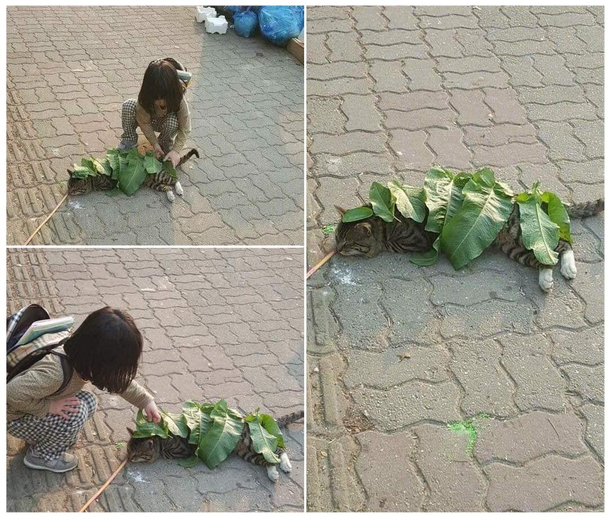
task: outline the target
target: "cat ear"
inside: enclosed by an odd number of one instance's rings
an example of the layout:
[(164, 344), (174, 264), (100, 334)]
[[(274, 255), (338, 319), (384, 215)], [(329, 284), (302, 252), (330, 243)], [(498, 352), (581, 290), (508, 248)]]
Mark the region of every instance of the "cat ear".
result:
[(372, 234), (372, 230), (371, 225), (367, 222), (362, 222), (358, 224), (357, 224), (356, 228), (357, 228), (359, 232), (363, 233), (367, 236), (369, 236)]
[(347, 210), (336, 205), (335, 204), (335, 208), (342, 218), (344, 214), (345, 214)]
[(128, 427), (126, 428), (130, 436), (131, 437), (135, 432), (135, 431)]

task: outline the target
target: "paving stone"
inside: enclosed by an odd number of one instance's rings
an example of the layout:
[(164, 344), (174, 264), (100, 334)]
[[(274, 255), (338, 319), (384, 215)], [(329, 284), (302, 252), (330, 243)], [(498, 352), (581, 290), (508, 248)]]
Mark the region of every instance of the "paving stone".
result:
[(417, 464), (421, 470), (430, 491), (426, 506), (426, 511), (445, 511), (448, 507), (460, 511), (484, 511), (484, 503), (486, 483), (483, 476), (472, 461), (467, 451), (468, 443), (468, 435), (455, 433), (444, 427), (434, 426), (427, 423), (414, 429), (418, 439), (417, 453), (415, 457)]
[(487, 422), (476, 443), (475, 454), (481, 462), (502, 461), (517, 464), (523, 464), (550, 453), (555, 453), (567, 456), (579, 456), (587, 452), (587, 448), (580, 438), (582, 434), (582, 422), (574, 413), (556, 414), (537, 411), (502, 421), (492, 420)]
[(520, 468), (496, 463), (484, 468), (490, 484), (487, 501), (491, 511), (540, 511), (549, 510), (569, 501), (595, 506), (603, 501), (599, 480), (602, 475), (601, 467), (589, 455), (573, 460), (556, 456), (548, 456)]
[(604, 456), (604, 407), (593, 404), (587, 404), (579, 408), (580, 413), (586, 418), (586, 428), (585, 437), (587, 441), (594, 449), (601, 459), (603, 460)]
[[(418, 477), (415, 467), (406, 460), (414, 454), (416, 447), (416, 441), (410, 433), (402, 433), (387, 435), (374, 431), (367, 431), (356, 436), (361, 448), (355, 468), (368, 496), (366, 511), (419, 511), (421, 503), (423, 488), (422, 482)], [(382, 463), (377, 459), (381, 453), (387, 460)]]

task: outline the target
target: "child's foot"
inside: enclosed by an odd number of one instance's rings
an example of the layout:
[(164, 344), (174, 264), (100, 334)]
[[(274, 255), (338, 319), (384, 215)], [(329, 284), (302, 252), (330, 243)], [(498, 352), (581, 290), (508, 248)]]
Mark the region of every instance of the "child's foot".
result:
[(68, 453), (64, 453), (55, 460), (46, 460), (38, 456), (30, 449), (29, 450), (24, 459), (25, 466), (31, 469), (40, 470), (46, 470), (57, 473), (61, 473), (70, 471), (77, 467), (78, 461), (74, 455)]

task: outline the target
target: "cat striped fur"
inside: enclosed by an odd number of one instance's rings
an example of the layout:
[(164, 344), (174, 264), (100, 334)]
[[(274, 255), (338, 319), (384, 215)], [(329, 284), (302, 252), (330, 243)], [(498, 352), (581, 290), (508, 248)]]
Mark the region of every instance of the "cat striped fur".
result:
[[(193, 444), (189, 444), (187, 439), (179, 437), (172, 437), (165, 439), (156, 436), (148, 438), (132, 438), (133, 431), (129, 429), (130, 439), (127, 446), (128, 460), (135, 463), (152, 463), (161, 458), (172, 459), (183, 459), (193, 456), (197, 446)], [(274, 482), (279, 479), (279, 473), (275, 464), (268, 464), (263, 455), (254, 451), (249, 426), (245, 424), (240, 438), (234, 450), (235, 455), (251, 463), (266, 467), (268, 477)], [(304, 417), (304, 411), (297, 411), (281, 417), (275, 420), (279, 427), (284, 427)], [(279, 468), (288, 473), (293, 469), (285, 449), (278, 447), (275, 452), (280, 458)]]
[[(68, 170), (69, 175), (68, 188), (68, 194), (71, 196), (84, 195), (96, 191), (113, 190), (118, 182), (105, 175), (100, 175), (81, 179), (77, 178), (72, 178), (72, 172)], [(174, 202), (175, 198), (173, 191), (175, 189), (176, 194), (183, 195), (183, 188), (178, 180), (162, 171), (156, 174), (147, 175), (144, 185), (154, 190), (165, 192), (170, 202)], [(192, 149), (181, 158), (177, 167), (182, 165), (193, 156), (199, 158), (199, 154), (196, 149)]]
[[(359, 221), (346, 223), (340, 222), (335, 232), (336, 248), (337, 252), (346, 256), (361, 255), (373, 257), (384, 251), (401, 253), (408, 252), (424, 252), (430, 250), (437, 234), (425, 231), (426, 221), (418, 223), (410, 219), (406, 219), (397, 212), (396, 219), (389, 223), (375, 216)], [(507, 222), (495, 239), (494, 245), (500, 249), (510, 258), (522, 264), (539, 270), (539, 285), (545, 291), (549, 291), (553, 286), (552, 268), (539, 262), (532, 251), (526, 249), (522, 241), (518, 206), (516, 202)], [(560, 240), (555, 250), (560, 256), (560, 272), (567, 279), (574, 279), (577, 272), (572, 246), (566, 241)], [(584, 218), (594, 216), (604, 210), (604, 199), (565, 206), (571, 218)], [(341, 215), (346, 211), (336, 207)]]

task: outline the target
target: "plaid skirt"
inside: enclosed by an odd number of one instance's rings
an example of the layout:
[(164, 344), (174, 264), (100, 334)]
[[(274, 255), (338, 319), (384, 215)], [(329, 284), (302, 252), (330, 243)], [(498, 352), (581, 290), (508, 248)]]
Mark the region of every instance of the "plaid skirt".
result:
[[(158, 143), (166, 154), (170, 151), (179, 128), (179, 123), (177, 114), (172, 112), (161, 118), (152, 118), (151, 123), (154, 130), (159, 133)], [(136, 109), (137, 101), (134, 99), (129, 99), (123, 102), (122, 111), (122, 126), (123, 130), (122, 139), (123, 144), (137, 145), (137, 134), (136, 129), (138, 125), (136, 118)]]
[(79, 434), (88, 419), (92, 417), (97, 407), (96, 397), (90, 392), (82, 391), (75, 395), (81, 402), (77, 413), (71, 413), (69, 419), (65, 419), (59, 415), (49, 414), (42, 418), (27, 414), (17, 420), (7, 421), (7, 429), (10, 434), (31, 444), (34, 454), (48, 461), (52, 461), (68, 450), (72, 448), (76, 442)]

